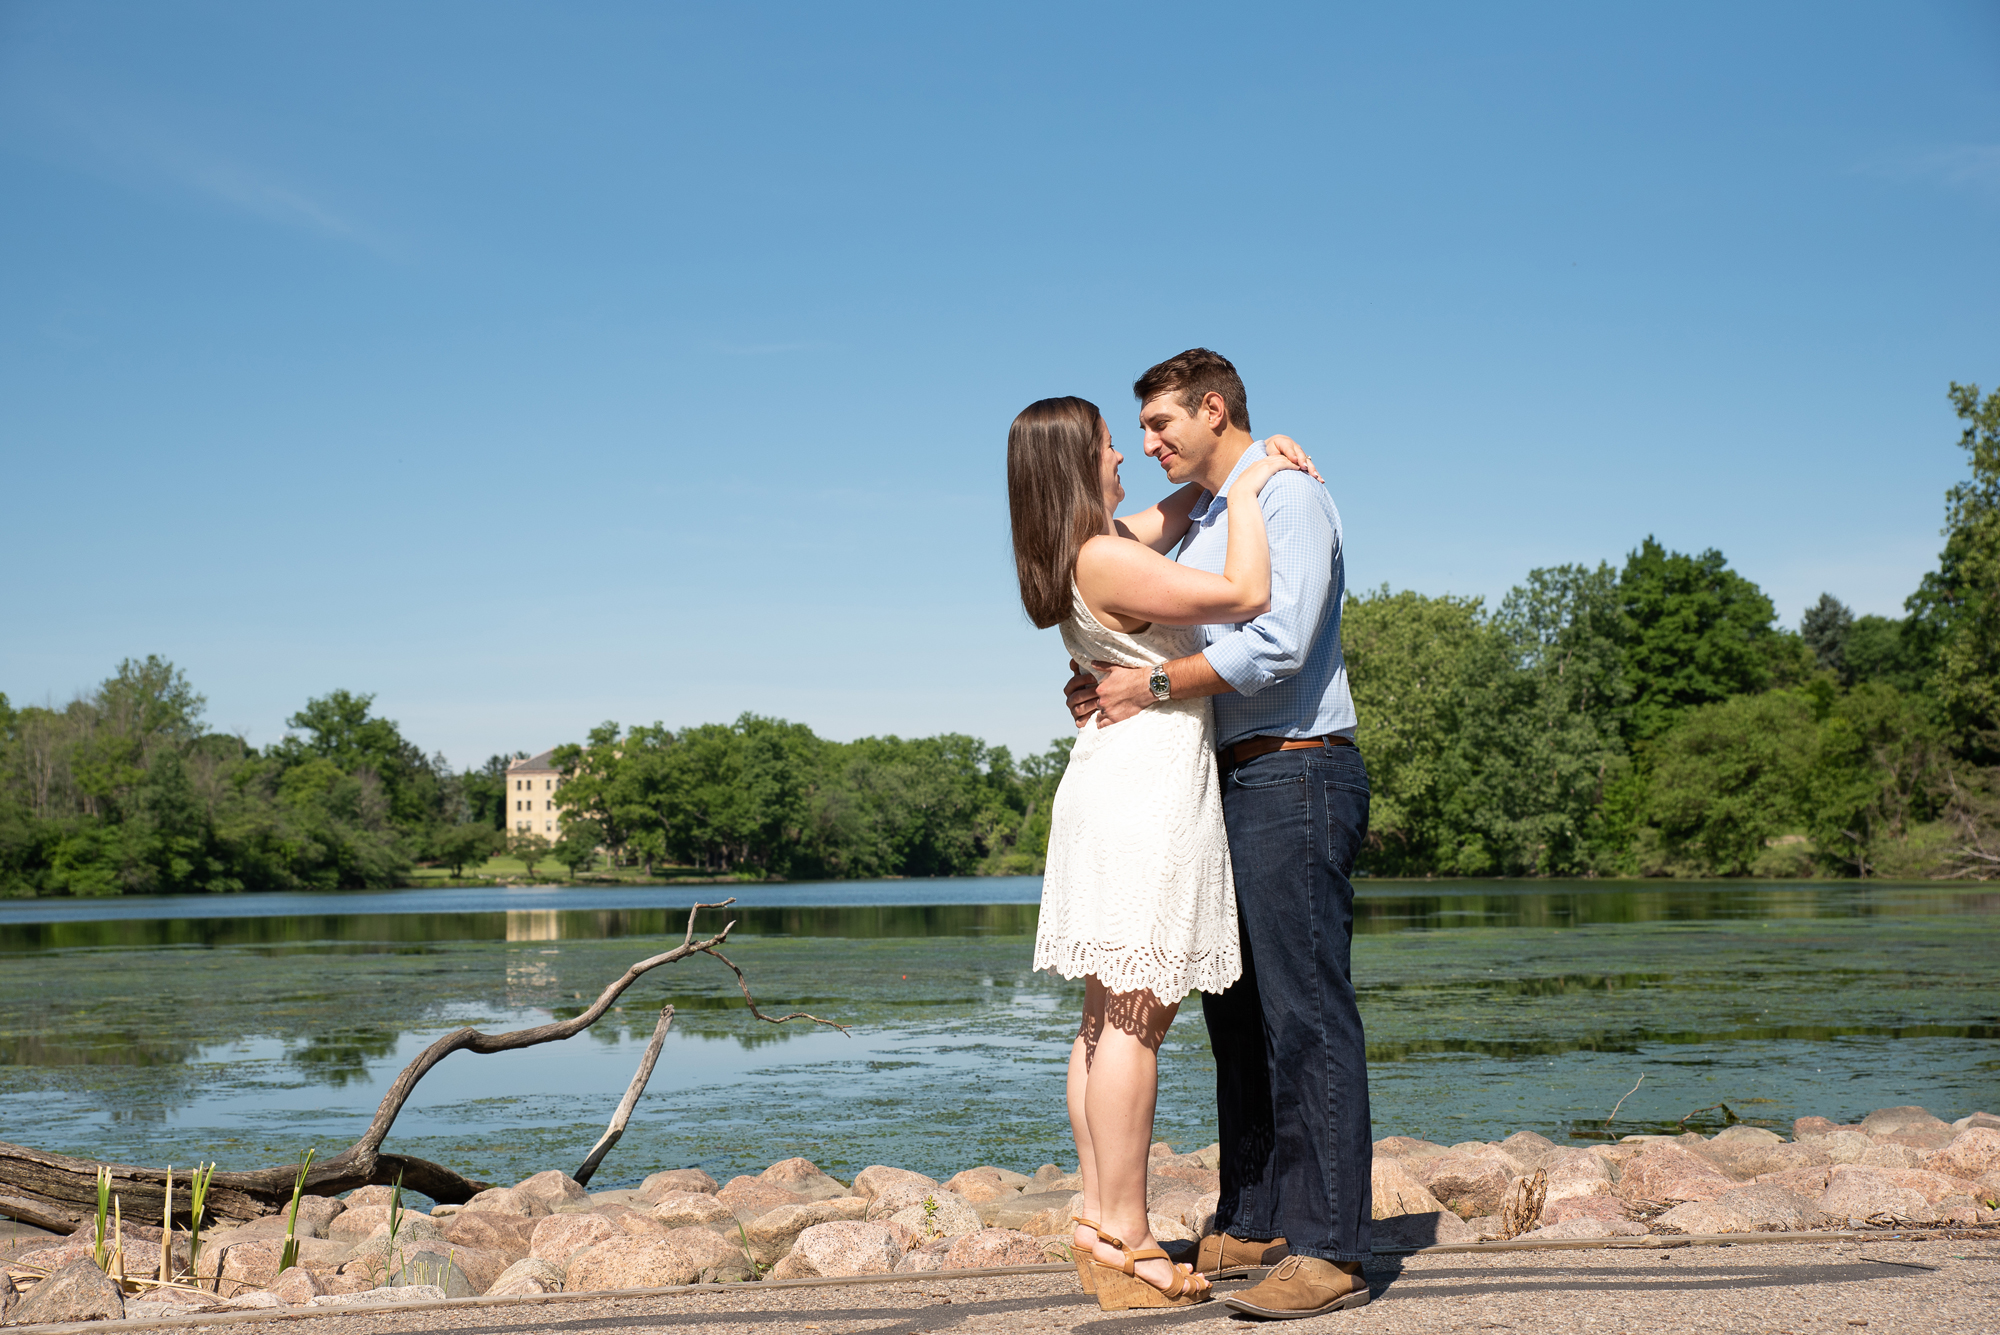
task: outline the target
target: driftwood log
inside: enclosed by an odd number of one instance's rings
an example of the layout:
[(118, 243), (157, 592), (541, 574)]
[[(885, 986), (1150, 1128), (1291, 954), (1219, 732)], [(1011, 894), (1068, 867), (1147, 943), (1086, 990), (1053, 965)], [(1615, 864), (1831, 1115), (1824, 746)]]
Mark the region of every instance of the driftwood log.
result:
[[(448, 1055), (463, 1050), (483, 1054), (505, 1052), (570, 1038), (592, 1026), (633, 983), (652, 970), (699, 953), (711, 955), (733, 971), (753, 1016), (774, 1024), (801, 1018), (845, 1032), (845, 1027), (802, 1012), (772, 1018), (759, 1011), (741, 970), (718, 951), (736, 924), (732, 919), (713, 937), (694, 939), (695, 916), (703, 909), (726, 908), (733, 900), (693, 906), (682, 944), (635, 963), (604, 989), (590, 1007), (569, 1020), (493, 1035), (465, 1027), (440, 1037), (405, 1067), (386, 1093), (362, 1138), (341, 1153), (312, 1163), (305, 1180), (305, 1193), (326, 1196), (368, 1185), (397, 1182), (440, 1203), (462, 1203), (493, 1185), (420, 1158), (383, 1152), (381, 1147), (419, 1080)], [(108, 1167), (126, 1221), (160, 1226), (165, 1202), (165, 1170), (70, 1157), (0, 1142), (0, 1215), (60, 1233), (73, 1233), (95, 1216), (98, 1169)], [(204, 1223), (247, 1220), (276, 1212), (290, 1202), (300, 1165), (293, 1164), (248, 1171), (215, 1173), (206, 1200)], [(645, 1081), (637, 1077), (613, 1124), (620, 1134)], [(185, 1169), (175, 1196), (174, 1223), (189, 1224)], [(642, 1065), (648, 1077), (668, 1022), (664, 1016)], [(618, 1137), (607, 1131), (607, 1142), (594, 1151), (590, 1169)]]

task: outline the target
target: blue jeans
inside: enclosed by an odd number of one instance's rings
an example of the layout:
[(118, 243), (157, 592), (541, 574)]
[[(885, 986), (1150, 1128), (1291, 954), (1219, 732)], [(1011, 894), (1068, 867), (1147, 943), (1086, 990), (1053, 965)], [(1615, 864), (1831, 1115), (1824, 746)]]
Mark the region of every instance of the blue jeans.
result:
[(1365, 763), (1354, 747), (1328, 746), (1258, 756), (1222, 775), (1224, 813), (1234, 869), (1243, 963), (1242, 977), (1224, 993), (1202, 995), (1215, 1063), (1222, 1163), (1215, 1231), (1251, 1241), (1285, 1237), (1292, 1252), (1338, 1262), (1370, 1259), (1372, 1148), (1364, 1035), (1351, 976), (1353, 906), (1352, 867), (1367, 830), (1370, 793)]

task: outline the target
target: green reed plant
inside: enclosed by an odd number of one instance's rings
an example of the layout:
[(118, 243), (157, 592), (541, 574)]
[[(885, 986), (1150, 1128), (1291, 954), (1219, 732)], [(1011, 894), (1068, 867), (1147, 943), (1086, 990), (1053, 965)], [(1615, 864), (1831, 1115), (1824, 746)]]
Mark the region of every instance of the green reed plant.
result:
[(111, 1174), (109, 1168), (100, 1166), (96, 1174), (97, 1203), (95, 1221), (95, 1241), (92, 1258), (94, 1265), (108, 1273), (109, 1268), (107, 1216), (111, 1205)]
[(401, 1202), (403, 1174), (399, 1171), (392, 1193), (388, 1222), (388, 1240), (390, 1257), (394, 1257), (396, 1242), (402, 1222), (402, 1206)]
[(316, 1153), (316, 1147), (307, 1149), (296, 1178), (291, 1200), (286, 1233), (281, 1254), (280, 1271), (296, 1266), (299, 1248), (296, 1232), (296, 1225), (300, 1202), (310, 1167)]
[(200, 1236), (209, 1186), (217, 1166), (212, 1162), (205, 1169), (198, 1163), (190, 1178), (189, 1189), (191, 1212), (189, 1231), (190, 1270), (198, 1282), (199, 1277), (198, 1262), (200, 1246)]

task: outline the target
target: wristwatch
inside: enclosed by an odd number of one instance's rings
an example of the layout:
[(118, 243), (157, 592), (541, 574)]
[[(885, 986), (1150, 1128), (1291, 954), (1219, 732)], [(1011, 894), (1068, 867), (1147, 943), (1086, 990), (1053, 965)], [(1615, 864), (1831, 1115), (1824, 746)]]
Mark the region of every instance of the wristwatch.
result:
[(1161, 702), (1170, 700), (1171, 686), (1165, 663), (1154, 665), (1149, 676), (1149, 686), (1154, 699)]

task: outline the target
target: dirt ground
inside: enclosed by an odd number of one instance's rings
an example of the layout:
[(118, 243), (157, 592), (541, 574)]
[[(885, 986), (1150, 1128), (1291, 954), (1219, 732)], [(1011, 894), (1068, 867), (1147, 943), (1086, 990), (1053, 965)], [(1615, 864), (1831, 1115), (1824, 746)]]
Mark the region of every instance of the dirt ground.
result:
[[(2000, 1332), (2000, 1236), (1956, 1241), (1879, 1241), (1492, 1254), (1435, 1254), (1382, 1262), (1369, 1271), (1375, 1299), (1365, 1308), (1282, 1325), (1287, 1332), (1423, 1335), (1444, 1331), (1672, 1335), (1846, 1335), (1897, 1332), (1945, 1335)], [(821, 1287), (742, 1286), (667, 1295), (593, 1298), (517, 1306), (460, 1306), (267, 1317), (249, 1312), (173, 1323), (127, 1322), (14, 1331), (177, 1329), (290, 1335), (384, 1335), (436, 1331), (462, 1335), (781, 1335), (902, 1335), (919, 1332), (1043, 1332), (1238, 1331), (1260, 1324), (1217, 1303), (1168, 1312), (1106, 1313), (1078, 1291), (1073, 1274), (1034, 1274)]]

